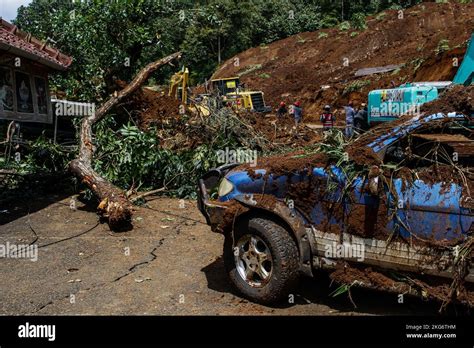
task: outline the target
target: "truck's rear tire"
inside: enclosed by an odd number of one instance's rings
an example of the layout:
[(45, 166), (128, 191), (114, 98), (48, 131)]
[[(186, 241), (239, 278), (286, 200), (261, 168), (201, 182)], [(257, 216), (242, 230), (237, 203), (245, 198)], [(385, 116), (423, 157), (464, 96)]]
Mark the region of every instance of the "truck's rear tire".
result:
[(230, 232), (226, 236), (224, 246), (224, 261), (227, 272), (232, 283), (243, 295), (252, 301), (267, 304), (281, 300), (293, 290), (297, 283), (299, 276), (299, 259), (297, 245), (288, 231), (272, 220), (256, 217), (237, 222), (234, 233), (235, 243)]

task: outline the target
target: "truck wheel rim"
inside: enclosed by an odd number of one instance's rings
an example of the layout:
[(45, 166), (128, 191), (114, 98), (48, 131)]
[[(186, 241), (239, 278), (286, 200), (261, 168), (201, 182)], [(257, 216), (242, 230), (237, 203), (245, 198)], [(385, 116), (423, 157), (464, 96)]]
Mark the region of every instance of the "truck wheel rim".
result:
[(235, 248), (234, 249), (234, 254), (237, 271), (242, 279), (248, 284), (253, 287), (262, 287), (270, 280), (273, 268), (272, 257), (270, 250), (266, 243), (258, 236), (248, 234), (239, 239)]

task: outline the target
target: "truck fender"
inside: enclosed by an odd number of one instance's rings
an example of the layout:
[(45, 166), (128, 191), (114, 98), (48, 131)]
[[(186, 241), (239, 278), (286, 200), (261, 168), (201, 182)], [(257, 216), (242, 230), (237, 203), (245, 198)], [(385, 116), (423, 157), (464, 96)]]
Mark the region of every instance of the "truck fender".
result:
[(314, 245), (314, 237), (308, 221), (295, 208), (291, 208), (283, 202), (279, 201), (273, 196), (257, 194), (243, 194), (233, 198), (246, 208), (239, 211), (235, 217), (234, 221), (240, 216), (251, 211), (260, 210), (268, 215), (273, 216), (282, 221), (291, 232), (296, 240), (300, 257), (300, 271), (304, 274), (311, 277), (313, 276), (312, 269), (312, 245)]

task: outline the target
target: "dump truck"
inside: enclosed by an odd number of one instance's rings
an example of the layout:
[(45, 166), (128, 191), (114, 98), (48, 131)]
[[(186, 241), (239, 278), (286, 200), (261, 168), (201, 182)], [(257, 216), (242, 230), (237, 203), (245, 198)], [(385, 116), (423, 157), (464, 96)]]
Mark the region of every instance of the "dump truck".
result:
[(453, 81), (420, 82), (404, 84), (396, 88), (386, 89), (381, 89), (370, 91), (368, 97), (368, 111), (366, 116), (359, 114), (354, 118), (354, 127), (359, 130), (365, 130), (377, 124), (384, 122), (392, 121), (405, 114), (418, 114), (420, 105), (436, 99), (448, 88), (453, 85), (469, 85), (473, 83), (474, 73), (474, 33), (468, 44), (465, 55)]

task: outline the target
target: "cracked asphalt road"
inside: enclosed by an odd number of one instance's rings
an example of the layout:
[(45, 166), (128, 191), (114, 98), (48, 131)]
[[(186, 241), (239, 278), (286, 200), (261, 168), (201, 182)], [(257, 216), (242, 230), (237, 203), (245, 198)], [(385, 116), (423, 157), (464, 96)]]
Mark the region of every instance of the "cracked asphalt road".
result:
[[(351, 294), (357, 306), (356, 310), (345, 295), (334, 298), (328, 295), (336, 288), (323, 273), (314, 279), (303, 279), (295, 294), (295, 303), (281, 303), (271, 307), (255, 304), (241, 298), (229, 285), (221, 258), (223, 237), (211, 232), (196, 207), (196, 202), (165, 198), (158, 198), (148, 202), (149, 208), (138, 208), (134, 215), (134, 230), (120, 233), (111, 233), (106, 224), (100, 224), (93, 208), (78, 201), (76, 196), (47, 195), (34, 200), (15, 201), (0, 214), (0, 243), (27, 244), (34, 241), (39, 247), (37, 261), (8, 258), (1, 258), (0, 314), (7, 315), (87, 315), (250, 315), (255, 314), (304, 315), (412, 314), (436, 314), (438, 304), (423, 302), (415, 298), (406, 298), (405, 304), (399, 304), (397, 296), (356, 288)], [(70, 209), (71, 200), (75, 201), (76, 209)]]

